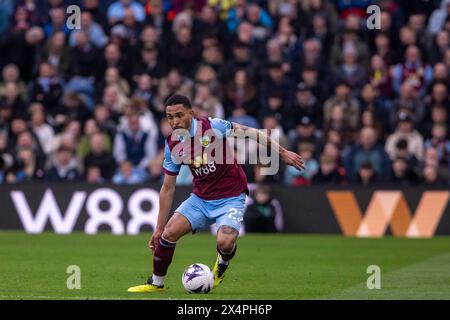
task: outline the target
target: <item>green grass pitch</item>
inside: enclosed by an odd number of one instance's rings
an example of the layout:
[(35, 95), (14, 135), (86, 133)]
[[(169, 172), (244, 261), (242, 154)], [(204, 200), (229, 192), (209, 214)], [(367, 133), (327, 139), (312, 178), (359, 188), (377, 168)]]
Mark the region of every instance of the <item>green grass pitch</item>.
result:
[[(450, 299), (450, 237), (436, 237), (432, 239), (404, 239), (388, 237), (381, 239), (359, 239), (336, 236), (302, 235), (247, 235), (240, 238), (238, 252), (227, 273), (224, 283), (217, 289), (206, 295), (193, 295), (185, 292), (181, 283), (181, 275), (187, 265), (198, 262), (212, 266), (215, 260), (215, 238), (208, 234), (189, 235), (181, 239), (177, 246), (173, 262), (169, 270), (165, 293), (133, 294), (127, 292), (127, 287), (144, 283), (151, 269), (151, 255), (146, 246), (148, 235), (132, 236), (114, 236), (104, 232), (94, 236), (77, 233), (70, 235), (56, 235), (52, 233), (31, 236), (21, 232), (0, 232), (0, 299), (284, 299)], [(65, 271), (70, 264), (81, 267), (81, 290), (68, 290), (66, 284), (69, 275)], [(368, 290), (366, 284), (368, 277), (367, 267), (371, 265), (378, 265), (381, 270), (381, 289)]]

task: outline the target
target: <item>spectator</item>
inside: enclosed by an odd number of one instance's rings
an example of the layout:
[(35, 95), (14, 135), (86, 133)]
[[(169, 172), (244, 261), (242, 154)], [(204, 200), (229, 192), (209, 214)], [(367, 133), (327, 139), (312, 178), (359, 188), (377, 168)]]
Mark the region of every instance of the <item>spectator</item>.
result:
[(337, 105), (332, 106), (329, 120), (325, 122), (324, 127), (326, 133), (332, 130), (339, 133), (340, 137), (340, 143), (347, 145), (353, 141), (355, 136), (355, 131), (351, 127), (348, 118), (345, 117), (345, 112), (343, 106), (339, 104), (335, 104)]
[(425, 150), (432, 149), (436, 150), (437, 155), (437, 159), (439, 167), (441, 168), (440, 173), (444, 172), (446, 176), (450, 176), (449, 172), (450, 170), (450, 141), (447, 134), (447, 127), (442, 124), (435, 124), (432, 129), (432, 133), (431, 138), (427, 139), (424, 144)]
[(95, 166), (88, 166), (86, 170), (86, 182), (89, 183), (100, 184), (105, 182), (104, 178), (102, 177), (100, 168)]
[[(206, 65), (212, 67), (217, 74), (221, 74), (221, 75), (225, 73), (224, 66), (225, 61), (223, 52), (219, 46), (218, 42), (216, 42), (211, 44), (203, 45), (202, 55), (202, 59), (201, 63), (202, 65)], [(205, 39), (204, 37), (203, 41), (204, 43)]]
[(103, 27), (103, 28), (107, 27), (107, 22), (106, 15), (101, 5), (100, 0), (83, 0), (83, 4), (82, 9), (85, 12), (89, 12), (91, 15), (93, 20)]
[(253, 33), (256, 38), (261, 40), (265, 40), (267, 38), (271, 31), (273, 23), (271, 18), (264, 9), (262, 9), (259, 5), (255, 3), (250, 3), (246, 8), (245, 17), (248, 22), (253, 25)]
[[(448, 91), (450, 88), (450, 80), (448, 70), (448, 68), (446, 64), (442, 62), (439, 62), (434, 65), (433, 70), (434, 77), (432, 82), (431, 87), (433, 87), (435, 83), (442, 82), (446, 86)], [(444, 60), (445, 56), (443, 59)]]
[(362, 41), (358, 36), (357, 31), (347, 28), (341, 35), (336, 37), (335, 42), (331, 49), (330, 58), (330, 63), (331, 67), (335, 69), (344, 62), (344, 58), (345, 54), (350, 52), (357, 57), (357, 62), (363, 65), (368, 65), (369, 59), (369, 50), (367, 44)]
[(155, 140), (158, 135), (158, 129), (153, 115), (148, 108), (144, 101), (135, 97), (130, 99), (129, 103), (126, 108), (124, 114), (119, 119), (118, 130), (130, 130), (129, 120), (129, 116), (136, 113), (139, 117), (139, 125), (143, 132), (145, 132), (149, 134), (151, 138)]
[(122, 21), (123, 21), (127, 9), (131, 9), (131, 10), (136, 21), (141, 22), (145, 21), (145, 10), (143, 6), (137, 1), (131, 0), (118, 0), (111, 4), (108, 8), (107, 17), (108, 17), (108, 21), (110, 25), (114, 25)]
[[(22, 133), (27, 131), (28, 130), (27, 123), (24, 119), (18, 118), (12, 120), (10, 123), (2, 125), (7, 129), (8, 129), (8, 144), (7, 149), (12, 150), (10, 149), (14, 149), (17, 145), (18, 136)], [(11, 115), (11, 112), (9, 108), (5, 108), (7, 109), (3, 109), (3, 114), (5, 115), (6, 111), (10, 113)], [(6, 120), (10, 120), (12, 119), (8, 119)]]
[(370, 186), (378, 182), (378, 177), (376, 172), (371, 162), (364, 162), (358, 167), (356, 183), (365, 186)]
[(31, 120), (30, 127), (33, 133), (37, 138), (46, 156), (50, 156), (53, 152), (53, 147), (54, 131), (53, 127), (45, 122), (45, 116), (43, 104), (35, 103), (30, 106)]
[[(376, 174), (377, 179), (385, 179), (389, 173), (390, 163), (388, 154), (385, 151), (377, 142), (376, 132), (375, 129), (369, 127), (365, 127), (361, 129), (359, 137), (359, 143), (349, 150), (344, 157), (345, 170), (347, 175), (350, 180), (355, 181), (357, 177), (358, 172), (364, 175), (365, 182), (372, 181), (365, 178), (374, 178)], [(360, 170), (363, 163), (370, 163), (371, 167), (365, 165), (362, 172)], [(374, 170), (374, 175), (368, 175), (370, 170)]]
[(77, 161), (74, 155), (73, 149), (63, 146), (61, 146), (56, 152), (55, 156), (52, 160), (52, 164), (46, 173), (46, 180), (53, 182), (72, 182), (80, 180), (80, 175), (77, 166)]
[(284, 226), (282, 210), (279, 201), (271, 195), (270, 188), (267, 186), (261, 185), (254, 191), (253, 203), (248, 205), (244, 214), (244, 221), (245, 231), (249, 233), (255, 232), (266, 233), (281, 232)]
[(111, 145), (111, 141), (108, 135), (101, 132), (99, 127), (94, 119), (90, 119), (85, 122), (84, 129), (84, 135), (81, 137), (77, 147), (77, 157), (80, 159), (84, 159), (92, 150), (92, 145), (91, 141), (93, 136), (97, 134), (101, 134), (103, 141), (103, 147), (106, 152), (111, 152), (112, 147)]
[(132, 95), (135, 98), (137, 98), (145, 102), (150, 108), (153, 112), (158, 113), (154, 105), (155, 94), (154, 90), (153, 81), (152, 77), (148, 74), (144, 73), (143, 74), (136, 76), (136, 80), (137, 86)]
[(44, 62), (39, 65), (39, 72), (38, 77), (34, 81), (32, 85), (32, 91), (30, 95), (32, 101), (38, 102), (42, 103), (45, 107), (47, 112), (51, 112), (57, 108), (58, 104), (63, 92), (63, 84), (60, 78), (56, 74), (54, 67), (48, 62)]
[(131, 161), (125, 160), (120, 165), (119, 169), (114, 176), (112, 180), (114, 184), (125, 184), (130, 185), (143, 183), (146, 179), (145, 171), (141, 168), (134, 166)]
[[(385, 66), (388, 67), (397, 62), (397, 55), (394, 49), (395, 43), (395, 38), (399, 35), (397, 34), (390, 33), (387, 31), (383, 32), (380, 32), (375, 35), (374, 46), (375, 46), (374, 51), (374, 55), (379, 56), (382, 60)], [(382, 17), (384, 16), (382, 12)]]
[(166, 67), (164, 62), (159, 55), (159, 50), (156, 44), (152, 42), (145, 42), (141, 50), (141, 55), (140, 60), (135, 66), (134, 71), (134, 75), (141, 75), (146, 73), (151, 77), (158, 79), (160, 79), (165, 75), (166, 71)]
[(319, 39), (322, 48), (323, 57), (325, 61), (328, 61), (331, 47), (333, 43), (333, 36), (328, 24), (327, 23), (327, 18), (324, 14), (318, 13), (312, 16), (311, 26), (309, 28), (306, 35), (307, 38), (314, 38)]
[(257, 95), (258, 93), (257, 88), (251, 81), (247, 72), (243, 69), (237, 71), (234, 75), (233, 79), (228, 82), (225, 88), (225, 113), (227, 116), (234, 115), (232, 116), (245, 115), (256, 115), (257, 106)]
[(366, 84), (362, 90), (361, 95), (360, 104), (363, 111), (361, 115), (361, 127), (368, 126), (374, 127), (377, 131), (380, 138), (384, 138), (384, 132), (388, 131), (389, 127), (389, 113), (383, 104), (382, 100), (377, 96), (377, 92), (370, 84)]
[[(141, 25), (137, 22), (135, 18), (132, 10), (128, 8), (125, 12), (125, 15), (123, 20), (123, 24), (120, 24), (113, 27), (110, 32), (110, 40), (112, 43), (117, 42), (125, 48), (126, 53), (127, 57), (130, 50), (138, 45), (139, 33), (141, 29)], [(117, 32), (117, 30), (118, 29), (121, 31)]]
[(448, 182), (443, 179), (443, 178), (439, 176), (437, 167), (430, 165), (428, 165), (424, 167), (423, 172), (423, 183), (427, 186), (447, 186), (448, 188)]
[(33, 149), (29, 147), (24, 147), (18, 149), (17, 155), (18, 169), (14, 172), (10, 172), (6, 177), (6, 181), (9, 183), (27, 182), (34, 181), (38, 181), (43, 179), (45, 174), (42, 162), (40, 163)]
[(261, 85), (261, 100), (265, 105), (267, 102), (269, 92), (282, 92), (287, 104), (291, 104), (293, 92), (293, 87), (290, 80), (286, 77), (286, 73), (283, 67), (283, 63), (280, 61), (271, 61), (267, 67), (267, 74), (264, 79)]
[(340, 175), (336, 167), (336, 163), (332, 157), (326, 155), (322, 155), (320, 159), (320, 165), (317, 174), (313, 178), (313, 184), (327, 184), (336, 185), (340, 184), (342, 180)]
[(356, 97), (362, 88), (366, 81), (367, 76), (364, 68), (361, 64), (357, 62), (357, 51), (356, 47), (353, 43), (349, 43), (343, 46), (343, 63), (336, 69), (335, 74), (335, 81), (338, 83), (345, 82), (351, 89), (351, 96)]
[[(273, 117), (279, 121), (286, 117), (287, 117), (288, 113), (287, 109), (288, 104), (286, 102), (286, 98), (281, 91), (275, 89), (268, 92), (267, 97), (267, 102), (262, 106), (262, 110), (259, 113), (258, 119), (261, 123), (261, 119), (267, 117)], [(293, 125), (285, 122), (285, 127), (288, 131), (289, 125), (291, 126)]]
[[(148, 168), (147, 166), (148, 181), (160, 183), (163, 179), (164, 175), (163, 169), (164, 153), (164, 149), (160, 147), (158, 153), (154, 159), (150, 161)], [(190, 169), (186, 168), (188, 172), (190, 173)]]
[(433, 75), (431, 66), (428, 65), (423, 62), (420, 51), (418, 47), (414, 45), (409, 45), (406, 50), (404, 62), (395, 66), (393, 70), (393, 88), (399, 94), (402, 84), (406, 83), (412, 86), (419, 96), (424, 96), (426, 87), (431, 81)]
[(124, 112), (126, 107), (128, 103), (128, 97), (119, 91), (117, 89), (114, 85), (110, 85), (105, 88), (103, 94), (102, 101), (102, 105), (110, 112), (112, 119), (116, 119)]
[(392, 169), (391, 173), (390, 182), (403, 186), (409, 186), (418, 183), (418, 177), (412, 169), (408, 164), (408, 162), (405, 158), (399, 157), (393, 160), (392, 165)]
[(446, 50), (450, 48), (450, 36), (448, 31), (443, 30), (439, 32), (435, 36), (434, 40), (432, 53), (430, 59), (433, 64), (435, 64), (443, 60)]
[(70, 31), (67, 26), (66, 21), (66, 16), (64, 8), (60, 7), (54, 7), (56, 8), (51, 8), (49, 11), (50, 21), (46, 24), (44, 26), (44, 31), (47, 38), (51, 37), (51, 36), (57, 32), (64, 32), (64, 34), (68, 35)]
[[(445, 83), (440, 82), (436, 82), (432, 87), (431, 93), (429, 97), (429, 101), (426, 106), (426, 110), (425, 114), (423, 118), (424, 122), (431, 120), (428, 118), (432, 117), (433, 109), (439, 109), (441, 106), (443, 110), (450, 110), (450, 101), (448, 95), (448, 90)], [(430, 132), (425, 131), (427, 135)], [(442, 120), (435, 119), (439, 122)], [(437, 112), (441, 112), (441, 110), (437, 110)], [(436, 120), (430, 119), (434, 122)], [(445, 122), (445, 120), (441, 122)]]
[(105, 106), (101, 104), (100, 104), (95, 107), (94, 112), (94, 118), (101, 131), (107, 133), (111, 140), (112, 141), (115, 136), (117, 130), (115, 122), (111, 119), (111, 113), (109, 109)]
[(43, 53), (43, 59), (51, 64), (56, 71), (56, 74), (60, 77), (66, 76), (69, 72), (71, 65), (72, 59), (71, 61), (70, 50), (66, 45), (66, 36), (64, 32), (58, 31), (53, 34), (46, 44)]
[(285, 184), (290, 185), (296, 186), (305, 185), (310, 185), (314, 176), (317, 172), (319, 168), (319, 163), (313, 158), (314, 152), (314, 146), (310, 143), (300, 143), (298, 147), (298, 152), (302, 157), (305, 162), (305, 170), (300, 171), (288, 165), (285, 172)]
[(17, 134), (17, 140), (15, 148), (13, 150), (17, 158), (20, 150), (25, 149), (30, 149), (33, 153), (35, 157), (35, 164), (36, 168), (40, 169), (44, 168), (46, 157), (38, 140), (28, 129), (26, 129)]
[(210, 85), (200, 83), (195, 85), (195, 93), (193, 103), (195, 107), (197, 115), (204, 117), (220, 118), (224, 118), (224, 111), (223, 107), (218, 98), (214, 96), (211, 92)]
[(69, 43), (72, 47), (76, 45), (76, 37), (78, 33), (82, 30), (88, 34), (89, 38), (89, 42), (98, 48), (102, 48), (108, 43), (108, 38), (105, 34), (102, 26), (94, 21), (92, 13), (89, 11), (82, 11), (80, 18), (80, 22), (81, 30), (74, 29), (70, 34)]
[(320, 150), (321, 145), (320, 136), (315, 129), (315, 125), (311, 118), (307, 116), (303, 116), (300, 122), (295, 128), (289, 132), (289, 144), (290, 148), (294, 149), (299, 143), (304, 142), (308, 142), (313, 144), (316, 150)]
[(64, 94), (60, 106), (54, 110), (51, 115), (54, 120), (58, 126), (63, 126), (67, 124), (72, 121), (76, 121), (80, 124), (84, 123), (90, 117), (90, 113), (80, 94), (73, 92), (68, 91)]
[(166, 77), (162, 78), (160, 82), (158, 91), (156, 104), (157, 108), (160, 112), (165, 112), (163, 105), (165, 100), (170, 96), (174, 94), (181, 94), (186, 96), (192, 99), (193, 91), (193, 82), (189, 78), (185, 77), (176, 69), (171, 69)]
[(195, 84), (199, 84), (208, 85), (208, 86), (210, 90), (213, 95), (218, 97), (222, 96), (221, 84), (220, 83), (218, 79), (218, 75), (214, 68), (207, 64), (200, 64), (197, 69), (195, 73), (195, 79), (194, 77)]
[(148, 167), (149, 163), (156, 155), (156, 142), (154, 137), (143, 131), (140, 125), (139, 114), (133, 113), (127, 116), (128, 122), (128, 128), (122, 130), (117, 133), (114, 142), (114, 157), (118, 163), (122, 163), (124, 161), (130, 161), (134, 167), (137, 167), (143, 170)]
[(345, 170), (343, 169), (343, 165), (342, 161), (341, 152), (339, 148), (339, 140), (335, 138), (333, 140), (332, 136), (329, 136), (327, 141), (324, 146), (322, 151), (322, 155), (330, 157), (336, 165), (336, 169), (338, 170), (340, 175), (341, 175), (345, 174)]
[(12, 118), (20, 118), (24, 119), (28, 117), (26, 109), (27, 108), (25, 102), (21, 96), (19, 91), (18, 84), (14, 82), (5, 83), (3, 95), (1, 99), (0, 103), (6, 107), (11, 108), (12, 112)]
[(0, 97), (4, 95), (4, 91), (5, 85), (6, 83), (13, 82), (17, 84), (18, 90), (20, 95), (22, 99), (27, 100), (28, 96), (27, 87), (25, 83), (21, 78), (19, 68), (14, 64), (8, 64), (3, 67), (2, 72), (2, 80), (0, 84)]
[(345, 117), (349, 124), (351, 129), (354, 130), (358, 128), (360, 118), (359, 107), (359, 103), (355, 98), (350, 95), (350, 90), (349, 86), (345, 83), (341, 83), (336, 86), (335, 91), (335, 95), (326, 100), (323, 108), (324, 112), (324, 121), (326, 122), (330, 119), (332, 107), (337, 104), (341, 105), (344, 110)]
[(241, 41), (237, 41), (232, 44), (232, 58), (225, 65), (225, 80), (229, 80), (233, 78), (237, 71), (243, 69), (246, 71), (248, 79), (252, 83), (255, 81), (259, 80), (260, 75), (259, 68), (259, 64), (256, 58), (255, 60), (250, 49), (250, 45), (247, 43)]
[(99, 91), (103, 91), (106, 86), (113, 86), (118, 93), (124, 96), (129, 96), (130, 94), (130, 87), (127, 81), (123, 78), (121, 76), (117, 67), (108, 67), (105, 72), (105, 74), (102, 83), (101, 82), (102, 87)]
[(434, 34), (438, 32), (443, 29), (444, 24), (448, 16), (450, 16), (450, 1), (448, 0), (442, 0), (440, 3), (440, 7), (437, 9), (435, 9), (429, 19), (428, 24), (428, 31), (432, 34)]
[(105, 76), (106, 70), (110, 67), (116, 67), (119, 71), (122, 76), (128, 75), (131, 70), (126, 70), (126, 66), (124, 62), (125, 57), (122, 51), (123, 49), (117, 42), (111, 42), (105, 46), (103, 50), (103, 56), (99, 55), (100, 56), (98, 65), (93, 69), (96, 80), (103, 80)]
[(388, 136), (385, 147), (386, 151), (389, 155), (391, 159), (394, 159), (395, 151), (395, 147), (397, 143), (400, 139), (404, 139), (407, 141), (408, 147), (409, 152), (415, 155), (415, 156), (420, 162), (423, 158), (423, 138), (418, 131), (414, 129), (414, 125), (412, 121), (412, 117), (406, 112), (400, 112), (398, 116), (398, 120), (395, 132)]
[(228, 39), (228, 31), (225, 22), (219, 19), (218, 15), (214, 7), (205, 4), (201, 10), (199, 17), (199, 24), (198, 29), (201, 33), (200, 37), (202, 38), (208, 34), (216, 34), (219, 38), (220, 42), (225, 43)]
[(7, 173), (12, 169), (10, 168), (14, 166), (14, 158), (12, 154), (8, 150), (8, 135), (6, 131), (4, 130), (0, 130), (0, 184), (4, 183)]
[(279, 121), (276, 117), (272, 116), (268, 116), (263, 118), (262, 123), (262, 128), (266, 130), (267, 130), (267, 134), (268, 134), (276, 141), (278, 141), (281, 146), (285, 146), (286, 147), (288, 143), (287, 138), (282, 127), (281, 126)]
[[(324, 102), (329, 95), (329, 90), (328, 85), (324, 83), (319, 81), (319, 74), (317, 69), (309, 67), (305, 67), (302, 71), (301, 76), (302, 81), (311, 92), (314, 97), (318, 100), (318, 105), (323, 105)], [(322, 114), (320, 120), (323, 116)]]
[(405, 139), (399, 139), (396, 144), (396, 150), (394, 155), (394, 159), (399, 158), (405, 159), (407, 163), (408, 168), (410, 168), (415, 172), (419, 171), (418, 170), (419, 164), (420, 163), (413, 153), (409, 150), (408, 145), (408, 141)]
[(402, 83), (400, 95), (394, 102), (393, 108), (391, 108), (390, 113), (390, 119), (391, 127), (394, 128), (396, 123), (398, 114), (402, 111), (408, 112), (413, 118), (413, 119), (416, 124), (421, 122), (425, 115), (425, 106), (422, 99), (418, 98), (416, 93), (413, 87), (410, 83)]
[(145, 7), (147, 16), (146, 20), (147, 24), (153, 26), (156, 32), (161, 35), (165, 34), (170, 27), (168, 19), (165, 10), (167, 6), (167, 2), (163, 3), (163, 0), (151, 0), (153, 1), (148, 1)]
[(89, 175), (88, 168), (98, 168), (100, 171), (100, 176), (103, 181), (110, 181), (114, 175), (115, 169), (115, 160), (108, 148), (104, 134), (100, 132), (95, 132), (90, 138), (89, 145), (90, 143), (90, 150), (84, 159), (84, 167), (86, 171), (86, 176), (88, 179)]
[(183, 27), (178, 30), (175, 35), (175, 41), (171, 45), (168, 52), (171, 63), (170, 67), (175, 68), (180, 71), (181, 75), (192, 77), (194, 72), (194, 68), (201, 55), (200, 48), (196, 42), (192, 34), (192, 30), (187, 27)]
[(296, 64), (295, 62), (293, 67), (294, 71), (294, 74), (301, 74), (304, 68), (313, 68), (319, 71), (319, 78), (329, 80), (329, 77), (327, 77), (327, 64), (324, 60), (322, 53), (322, 46), (319, 39), (312, 38), (310, 39), (306, 39), (303, 43), (303, 51), (300, 52), (300, 60), (299, 58)]
[(387, 66), (381, 55), (376, 54), (372, 56), (369, 74), (369, 81), (372, 86), (377, 90), (379, 94), (383, 99), (385, 103), (392, 98), (393, 94), (392, 83), (392, 79)]

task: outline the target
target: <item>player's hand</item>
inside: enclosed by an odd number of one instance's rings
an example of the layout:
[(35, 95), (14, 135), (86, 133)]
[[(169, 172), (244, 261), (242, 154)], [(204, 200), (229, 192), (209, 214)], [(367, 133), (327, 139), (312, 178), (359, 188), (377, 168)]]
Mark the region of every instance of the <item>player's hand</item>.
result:
[(157, 228), (152, 235), (152, 236), (148, 242), (148, 246), (154, 255), (155, 248), (156, 250), (156, 246), (159, 242), (160, 237), (161, 238), (163, 231), (162, 229)]
[(291, 151), (286, 150), (283, 150), (282, 154), (281, 152), (281, 159), (288, 165), (290, 165), (294, 167), (299, 170), (303, 170), (305, 165), (303, 160), (301, 156), (298, 154)]

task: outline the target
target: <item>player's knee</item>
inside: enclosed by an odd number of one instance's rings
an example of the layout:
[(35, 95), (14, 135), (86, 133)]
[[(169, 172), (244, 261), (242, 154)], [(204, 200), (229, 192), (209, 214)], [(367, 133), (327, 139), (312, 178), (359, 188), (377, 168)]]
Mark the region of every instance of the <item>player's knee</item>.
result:
[(163, 232), (162, 237), (166, 240), (172, 242), (177, 242), (180, 237), (179, 232), (178, 232), (172, 228), (168, 228), (166, 227)]
[(230, 252), (233, 250), (235, 243), (235, 239), (231, 237), (224, 237), (222, 238), (218, 238), (217, 241), (217, 245), (220, 251), (226, 253)]

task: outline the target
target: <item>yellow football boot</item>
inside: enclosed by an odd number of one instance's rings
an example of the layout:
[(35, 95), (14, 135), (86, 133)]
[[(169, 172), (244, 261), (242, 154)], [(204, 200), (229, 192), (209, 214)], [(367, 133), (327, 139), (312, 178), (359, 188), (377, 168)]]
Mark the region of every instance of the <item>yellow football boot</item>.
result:
[(214, 278), (214, 287), (212, 288), (216, 288), (223, 282), (224, 278), (226, 269), (227, 271), (228, 265), (226, 264), (220, 264), (219, 261), (219, 255), (218, 255), (214, 266), (212, 272), (213, 270)]
[(153, 284), (152, 283), (152, 278), (150, 277), (145, 284), (132, 287), (128, 288), (127, 292), (139, 293), (158, 292), (164, 291), (164, 286), (157, 286)]

